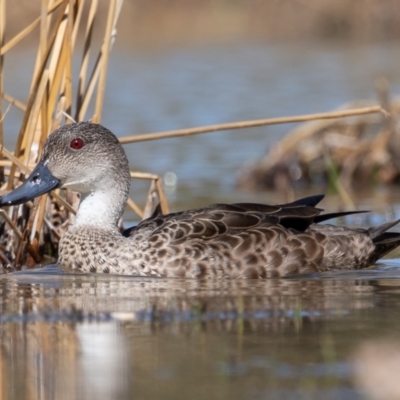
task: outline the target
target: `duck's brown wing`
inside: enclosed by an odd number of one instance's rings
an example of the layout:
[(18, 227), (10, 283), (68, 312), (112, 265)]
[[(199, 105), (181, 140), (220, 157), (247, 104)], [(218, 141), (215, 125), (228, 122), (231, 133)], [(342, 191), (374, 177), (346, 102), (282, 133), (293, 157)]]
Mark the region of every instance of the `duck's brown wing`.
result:
[[(153, 229), (153, 234), (158, 234), (166, 230), (171, 240), (184, 240), (193, 237), (208, 239), (225, 234), (229, 231), (245, 231), (256, 227), (276, 225), (293, 231), (304, 232), (313, 224), (351, 214), (359, 213), (363, 211), (344, 212), (321, 214), (323, 210), (313, 206), (303, 205), (301, 201), (297, 202), (275, 206), (253, 203), (215, 204), (203, 208), (165, 215), (155, 216), (141, 222), (136, 228), (141, 229)], [(305, 198), (307, 205), (309, 198)]]
[(206, 240), (231, 232), (246, 231), (257, 227), (264, 226), (280, 225), (284, 228), (299, 231), (304, 231), (313, 223), (315, 218), (319, 216), (322, 210), (313, 207), (296, 205), (289, 207), (273, 206), (258, 204), (249, 204), (240, 203), (236, 204), (215, 204), (204, 208), (166, 215), (148, 219), (140, 223), (135, 230), (131, 230), (130, 234), (136, 233), (137, 229), (144, 232), (151, 230), (153, 235), (167, 234), (171, 242), (177, 241), (182, 242), (191, 238), (199, 238)]
[(232, 231), (246, 231), (261, 226), (280, 226), (289, 230), (300, 232), (306, 231), (312, 224), (359, 212), (345, 212), (325, 214), (321, 215), (322, 209), (314, 207), (324, 196), (320, 195), (304, 198), (291, 203), (276, 205), (269, 205), (253, 203), (214, 204), (207, 207), (163, 215), (155, 214), (138, 225), (123, 232), (124, 236), (129, 237), (139, 232), (153, 235), (166, 234), (171, 242), (177, 240), (182, 242), (191, 238), (201, 238), (205, 240), (217, 237)]
[[(321, 222), (347, 215), (366, 211), (356, 211), (321, 214), (323, 210), (315, 207), (322, 199), (324, 195), (317, 195), (304, 198), (291, 203), (273, 206), (265, 204), (251, 203), (215, 204), (197, 209), (162, 215), (159, 209), (149, 218), (143, 221), (138, 225), (128, 229), (122, 233), (126, 238), (137, 233), (139, 228), (142, 232), (151, 231), (155, 234), (167, 229), (171, 239), (179, 239), (197, 237), (209, 238), (224, 234), (230, 230), (249, 229), (264, 224), (273, 224), (303, 232), (312, 224)], [(182, 225), (179, 229), (177, 224)]]
[[(251, 203), (222, 204), (216, 204), (192, 211), (200, 211), (216, 208), (223, 210), (228, 210), (242, 212), (250, 211), (263, 212), (276, 212), (276, 210), (284, 208), (299, 207), (309, 207), (314, 208), (326, 195), (314, 195), (308, 197), (302, 198), (290, 203), (282, 204), (275, 206), (271, 206), (263, 204)], [(147, 222), (163, 215), (162, 213), (160, 204), (158, 204), (149, 218), (145, 220)], [(123, 231), (122, 233), (125, 237), (129, 237), (137, 228), (139, 224)], [(181, 214), (190, 213), (191, 211), (183, 211), (185, 212), (172, 213), (167, 215), (174, 216)], [(143, 221), (141, 224), (143, 225)]]
[(383, 253), (400, 244), (400, 237), (385, 234), (388, 226), (373, 230), (359, 230), (319, 224), (317, 223), (353, 213), (348, 212), (321, 214), (322, 210), (315, 207), (308, 200), (303, 203), (299, 202), (274, 206), (253, 203), (217, 204), (200, 209), (152, 217), (142, 222), (129, 233), (136, 243), (147, 243), (142, 250), (150, 255), (148, 258), (150, 265), (157, 265), (158, 276), (203, 277), (209, 276), (243, 278), (262, 278), (284, 276), (295, 274), (331, 270), (364, 268), (377, 260)]
[[(134, 235), (138, 229), (145, 230), (143, 229), (159, 228), (158, 232), (162, 227), (166, 227), (170, 224), (182, 223), (186, 224), (193, 224), (194, 235), (198, 236), (198, 232), (204, 230), (200, 228), (196, 229), (197, 224), (203, 225), (207, 220), (212, 224), (216, 223), (220, 233), (224, 233), (228, 229), (246, 229), (257, 226), (262, 222), (273, 224), (280, 224), (285, 227), (304, 231), (323, 210), (313, 207), (323, 198), (323, 194), (304, 198), (292, 203), (277, 205), (271, 205), (252, 203), (218, 204), (209, 205), (207, 207), (164, 215), (161, 214), (160, 208), (157, 208), (151, 217), (143, 221), (138, 225), (124, 231), (122, 234), (126, 237)], [(203, 232), (210, 232), (206, 228)], [(209, 227), (213, 230), (213, 224)], [(224, 229), (222, 225), (226, 225)]]

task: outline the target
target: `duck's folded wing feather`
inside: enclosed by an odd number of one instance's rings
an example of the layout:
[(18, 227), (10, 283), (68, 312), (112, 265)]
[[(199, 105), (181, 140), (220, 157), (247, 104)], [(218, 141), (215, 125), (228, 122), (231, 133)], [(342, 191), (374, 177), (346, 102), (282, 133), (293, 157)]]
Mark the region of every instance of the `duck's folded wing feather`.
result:
[(261, 212), (252, 212), (245, 210), (238, 210), (238, 206), (227, 207), (224, 205), (214, 205), (213, 207), (161, 216), (143, 221), (135, 228), (130, 230), (129, 234), (130, 236), (139, 232), (146, 232), (152, 236), (162, 234), (166, 234), (171, 242), (176, 240), (183, 241), (193, 238), (201, 238), (205, 240), (211, 239), (229, 233), (236, 233), (248, 231), (254, 228), (264, 226), (275, 226), (279, 225), (287, 229), (291, 229), (299, 231), (304, 231), (310, 226), (321, 211), (310, 207), (297, 207), (284, 209), (280, 208), (276, 208), (274, 212), (265, 213)]
[(135, 235), (140, 232), (145, 233), (148, 238), (160, 234), (167, 235), (169, 241), (177, 241), (182, 242), (191, 238), (199, 238), (207, 240), (230, 233), (244, 232), (260, 226), (280, 226), (289, 230), (300, 232), (306, 231), (311, 224), (350, 214), (355, 212), (345, 212), (320, 215), (323, 210), (307, 204), (317, 204), (323, 196), (313, 196), (292, 203), (275, 206), (253, 203), (215, 204), (203, 208), (164, 215), (155, 215), (143, 221), (137, 226), (123, 232), (126, 237)]

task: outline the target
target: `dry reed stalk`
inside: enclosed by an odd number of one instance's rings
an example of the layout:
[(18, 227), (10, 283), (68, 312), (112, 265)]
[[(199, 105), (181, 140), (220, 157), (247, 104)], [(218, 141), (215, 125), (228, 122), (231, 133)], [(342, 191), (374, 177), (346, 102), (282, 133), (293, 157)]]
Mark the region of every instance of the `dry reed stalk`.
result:
[(151, 184), (149, 189), (147, 198), (144, 209), (142, 213), (142, 218), (145, 219), (150, 217), (153, 213), (158, 204), (160, 207), (162, 214), (169, 214), (169, 209), (165, 194), (162, 185), (161, 179), (158, 177), (155, 179), (151, 179)]
[[(5, 25), (6, 24), (5, 17), (6, 7), (5, 0), (0, 0), (0, 49), (4, 46)], [(2, 107), (2, 102), (0, 98), (0, 144), (2, 147), (4, 143), (3, 130), (3, 119), (4, 119)], [(3, 54), (0, 54), (0, 94), (3, 93), (3, 70), (4, 58)], [(0, 181), (4, 181), (4, 168), (0, 168)], [(3, 155), (0, 153), (0, 161), (3, 159)]]
[(18, 100), (14, 98), (8, 94), (3, 92), (3, 99), (8, 102), (8, 103), (25, 112), (26, 110), (26, 105)]
[(10, 218), (5, 210), (1, 209), (0, 210), (0, 211), (3, 216), (6, 220), (9, 225), (14, 231), (18, 237), (18, 238), (22, 240), (23, 236), (22, 232), (19, 229), (12, 219)]
[(57, 107), (57, 111), (52, 123), (51, 127), (51, 131), (52, 131), (58, 128), (61, 124), (63, 116), (63, 111), (65, 108), (66, 100), (65, 96), (60, 96)]
[[(78, 0), (76, 5), (75, 7), (77, 8), (74, 22), (72, 25), (72, 29), (73, 29), (71, 37), (72, 39), (72, 49), (74, 48), (76, 41), (80, 25), (81, 25), (81, 21), (85, 0)], [(71, 3), (73, 3), (72, 0)]]
[(159, 176), (155, 174), (148, 173), (136, 172), (131, 171), (130, 174), (131, 178), (136, 179), (155, 180), (159, 179)]
[(31, 227), (29, 224), (29, 220), (25, 231), (29, 235), (28, 240), (28, 244), (27, 248), (28, 252), (32, 259), (30, 261), (28, 257), (27, 263), (28, 267), (34, 267), (34, 263), (38, 263), (41, 261), (39, 245), (40, 234), (42, 230), (42, 225), (44, 221), (46, 206), (48, 195), (46, 194), (37, 200), (38, 202), (37, 212), (32, 211), (31, 215), (33, 215), (33, 222)]
[(47, 43), (47, 37), (48, 33), (49, 25), (51, 21), (51, 17), (48, 18), (47, 15), (49, 0), (42, 0), (41, 3), (41, 14), (39, 18), (40, 27), (40, 31), (39, 46), (38, 56), (36, 60), (35, 70), (34, 70), (36, 73), (36, 67), (39, 65), (40, 59), (39, 57), (43, 58), (45, 54), (44, 53)]
[(78, 120), (82, 120), (84, 116), (82, 105), (84, 97), (86, 80), (87, 71), (89, 62), (90, 51), (90, 47), (92, 36), (96, 12), (98, 5), (98, 0), (92, 0), (88, 16), (85, 35), (84, 44), (84, 51), (82, 59), (79, 77), (78, 91), (77, 96), (76, 103), (77, 107), (75, 119)]
[(93, 117), (93, 122), (98, 123), (100, 122), (101, 118), (103, 102), (105, 89), (106, 75), (108, 67), (109, 56), (109, 52), (112, 44), (112, 35), (114, 27), (114, 14), (116, 11), (117, 0), (110, 0), (109, 7), (107, 22), (103, 44), (101, 51), (102, 56), (99, 76), (99, 80), (97, 92), (97, 96), (95, 106), (95, 111)]
[(163, 188), (161, 179), (160, 178), (156, 180), (156, 187), (158, 196), (160, 203), (161, 211), (163, 214), (167, 214), (169, 213), (169, 209), (168, 204), (165, 193)]
[(41, 196), (39, 200), (39, 208), (38, 206), (39, 211), (35, 216), (34, 226), (33, 227), (30, 233), (30, 243), (32, 243), (36, 248), (37, 251), (39, 249), (37, 248), (39, 244), (38, 239), (38, 235), (40, 234), (41, 228), (42, 223), (43, 223), (45, 211), (45, 207), (48, 197), (47, 193), (46, 195)]
[[(28, 253), (35, 262), (40, 262), (41, 258), (36, 248), (32, 246), (29, 240), (29, 235), (31, 234), (33, 225), (38, 216), (37, 211), (41, 199), (39, 198), (34, 200), (33, 206), (29, 215), (29, 217), (23, 233), (23, 238), (19, 241), (16, 253), (16, 257), (15, 262), (18, 266), (23, 260), (25, 257), (24, 253), (25, 247)], [(28, 256), (28, 266), (32, 266)]]
[[(0, 161), (0, 167), (11, 167), (12, 163), (11, 161), (4, 159)], [(28, 167), (29, 171), (30, 170), (34, 167), (31, 163)], [(5, 174), (8, 175), (9, 175), (9, 171), (5, 171)]]
[[(52, 18), (52, 15), (48, 11), (49, 1), (52, 2), (52, 0), (41, 0), (41, 14), (39, 18), (40, 26), (40, 32), (39, 45), (37, 54), (35, 62), (35, 66), (33, 72), (33, 76), (36, 76), (40, 67), (41, 66), (46, 55), (46, 51), (47, 45), (48, 35)], [(34, 80), (32, 80), (30, 90), (32, 90), (32, 85), (34, 84)]]
[[(136, 172), (131, 171), (130, 174), (131, 178), (136, 179), (143, 179), (152, 181), (148, 194), (148, 199), (146, 204), (148, 204), (150, 197), (155, 193), (157, 194), (162, 214), (166, 214), (169, 213), (169, 209), (168, 204), (164, 190), (162, 184), (161, 178), (157, 175), (148, 173)], [(128, 204), (142, 219), (146, 212), (146, 206), (144, 211), (140, 211), (139, 214), (131, 205), (133, 204)], [(135, 203), (133, 207), (137, 207)]]
[[(110, 5), (109, 13), (111, 9), (111, 5), (117, 9), (112, 12), (113, 16), (109, 15), (107, 21), (107, 26), (102, 48), (97, 58), (87, 86), (81, 98), (81, 105), (79, 110), (77, 110), (77, 120), (83, 120), (89, 105), (90, 101), (95, 89), (97, 82), (98, 84), (98, 94), (95, 107), (95, 112), (92, 118), (92, 122), (99, 122), (101, 117), (103, 96), (104, 96), (105, 85), (104, 78), (106, 76), (101, 74), (103, 68), (107, 69), (108, 65), (108, 53), (105, 53), (106, 49), (109, 52), (111, 48), (116, 32), (115, 28), (123, 2), (123, 0), (113, 0)], [(100, 76), (100, 82), (98, 82)], [(89, 35), (88, 39), (90, 39)]]
[(386, 110), (385, 110), (379, 106), (374, 106), (350, 110), (346, 110), (331, 112), (296, 116), (265, 119), (213, 125), (186, 129), (163, 132), (137, 135), (125, 137), (119, 139), (122, 144), (177, 137), (189, 136), (197, 134), (219, 131), (239, 129), (271, 125), (289, 123), (302, 122), (325, 119), (334, 119), (367, 114), (380, 113), (387, 114)]
[[(42, 151), (49, 132), (49, 126), (51, 126), (51, 121), (47, 120), (49, 106), (48, 101), (48, 91), (49, 90), (45, 90), (42, 97), (40, 113), (40, 125), (39, 138), (36, 139), (37, 142), (38, 154), (41, 154)], [(48, 88), (48, 83), (47, 81), (47, 85), (46, 89)]]
[[(22, 163), (17, 157), (3, 146), (0, 150), (1, 152), (7, 159), (11, 161), (11, 168), (15, 163), (15, 166), (22, 170), (24, 173), (28, 173), (30, 172), (29, 168)], [(11, 171), (10, 174), (11, 176)]]
[(157, 196), (156, 193), (157, 190), (156, 185), (156, 180), (151, 180), (151, 183), (147, 198), (143, 212), (143, 217), (144, 219), (149, 218), (152, 214), (157, 204), (156, 201)]
[(137, 204), (130, 198), (128, 198), (127, 202), (127, 206), (131, 209), (142, 219), (144, 214), (143, 213), (143, 212)]
[(62, 77), (65, 70), (65, 66), (69, 63), (68, 56), (70, 57), (70, 53), (67, 48), (65, 41), (67, 26), (70, 7), (68, 5), (65, 10), (63, 19), (59, 26), (52, 50), (49, 67), (49, 77), (50, 87), (48, 105), (48, 120), (51, 120), (58, 96), (60, 88)]
[[(36, 141), (34, 140), (35, 138), (36, 128), (38, 123), (41, 116), (40, 110), (41, 110), (43, 99), (44, 98), (49, 81), (49, 71), (44, 69), (42, 77), (33, 105), (32, 109), (31, 116), (28, 121), (27, 131), (32, 133), (29, 135), (25, 135), (24, 158), (24, 164), (27, 165), (28, 163), (37, 159), (38, 154), (32, 154), (32, 148)], [(30, 160), (33, 155), (34, 160)], [(30, 149), (30, 151), (27, 150)]]
[[(72, 100), (72, 63), (74, 43), (73, 35), (74, 29), (74, 21), (77, 17), (77, 15), (70, 12), (67, 19), (66, 33), (64, 37), (63, 49), (63, 53), (65, 58), (65, 63), (61, 87), (61, 96), (65, 96), (66, 102), (65, 109), (62, 111), (68, 114), (71, 114)], [(70, 0), (70, 4), (69, 6), (72, 10), (73, 4), (73, 0)], [(65, 122), (66, 124), (70, 123), (70, 120), (66, 118)], [(77, 4), (78, 8), (76, 12), (79, 10), (79, 1)]]
[[(3, 250), (0, 250), (0, 262), (4, 265), (11, 265), (12, 263), (10, 259), (4, 254)], [(5, 385), (0, 384), (0, 387), (2, 387)]]

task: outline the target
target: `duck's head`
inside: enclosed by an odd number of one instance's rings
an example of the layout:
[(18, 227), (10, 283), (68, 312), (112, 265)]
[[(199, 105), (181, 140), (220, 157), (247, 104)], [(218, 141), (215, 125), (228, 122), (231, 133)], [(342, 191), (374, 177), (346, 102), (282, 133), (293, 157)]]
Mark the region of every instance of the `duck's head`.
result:
[(0, 206), (21, 204), (51, 191), (56, 188), (68, 188), (84, 195), (100, 191), (108, 192), (117, 188), (123, 198), (128, 195), (130, 179), (128, 161), (124, 151), (116, 136), (107, 129), (100, 125), (87, 122), (81, 122), (63, 126), (52, 133), (46, 141), (40, 161), (23, 184), (15, 190), (0, 199)]

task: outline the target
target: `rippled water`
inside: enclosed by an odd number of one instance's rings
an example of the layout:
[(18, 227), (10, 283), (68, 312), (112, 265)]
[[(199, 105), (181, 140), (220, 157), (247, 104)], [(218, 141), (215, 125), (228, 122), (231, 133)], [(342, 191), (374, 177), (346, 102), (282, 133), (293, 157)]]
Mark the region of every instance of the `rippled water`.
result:
[[(363, 398), (355, 382), (363, 382), (365, 369), (360, 368), (360, 362), (364, 361), (363, 348), (396, 333), (400, 327), (400, 263), (390, 262), (376, 270), (288, 279), (257, 281), (198, 282), (193, 280), (142, 279), (106, 276), (60, 275), (55, 267), (43, 273), (16, 273), (0, 278), (0, 394), (3, 399), (98, 399), (157, 399), (354, 399)], [(375, 358), (376, 366), (383, 368)]]
[[(101, 276), (63, 275), (55, 268), (43, 272), (14, 274), (0, 277), (0, 399), (284, 399), (362, 399), (376, 389), (398, 390), (396, 371), (400, 362), (400, 344), (396, 336), (400, 326), (400, 262), (392, 259), (374, 270), (258, 282), (205, 282)], [(232, 121), (326, 111), (353, 99), (374, 97), (374, 78), (383, 75), (387, 76), (395, 94), (400, 88), (399, 49), (393, 44), (352, 47), (334, 45), (278, 46), (240, 44), (236, 46), (170, 50), (163, 52), (134, 52), (116, 47), (111, 60), (103, 123), (120, 136)], [(262, 156), (269, 145), (287, 131), (288, 125), (241, 131), (214, 133), (179, 140), (173, 139), (125, 146), (131, 163), (135, 169), (161, 174), (170, 171), (176, 174), (179, 186), (169, 195), (173, 210), (221, 201), (282, 201), (275, 194), (240, 194), (233, 187), (235, 173), (246, 161)], [(376, 224), (399, 213), (399, 189), (378, 189), (360, 194), (357, 203), (361, 207), (380, 212), (347, 223)], [(15, 55), (8, 67), (15, 76), (5, 81), (7, 91), (24, 100), (22, 87), (29, 79), (26, 51)], [(18, 131), (21, 115), (11, 110), (5, 121), (8, 146), (15, 140), (10, 133)], [(134, 183), (135, 198), (144, 199), (143, 186)], [(336, 206), (334, 197), (324, 203), (333, 210)]]

